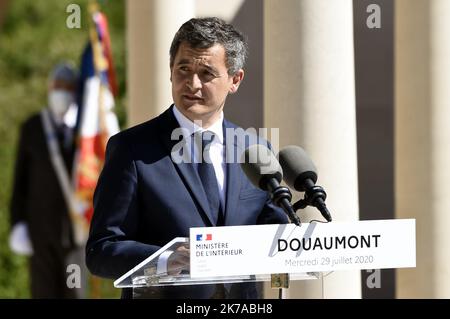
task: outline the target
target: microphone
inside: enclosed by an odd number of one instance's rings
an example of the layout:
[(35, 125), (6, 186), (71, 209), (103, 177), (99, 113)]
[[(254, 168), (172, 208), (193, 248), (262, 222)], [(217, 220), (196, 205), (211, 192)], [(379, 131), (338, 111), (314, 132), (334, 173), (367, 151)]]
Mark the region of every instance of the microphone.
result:
[(305, 204), (318, 208), (322, 215), (328, 222), (333, 221), (325, 203), (326, 194), (323, 188), (319, 186), (315, 186), (318, 177), (316, 167), (303, 149), (298, 146), (291, 145), (286, 147), (279, 152), (278, 156), (279, 162), (284, 172), (285, 172), (284, 179), (287, 185), (300, 192), (305, 192), (305, 200), (299, 202), (299, 208), (303, 208), (307, 206)]
[(283, 171), (278, 161), (270, 149), (263, 145), (259, 144), (255, 144), (246, 149), (241, 159), (241, 167), (248, 178), (254, 186), (270, 193), (272, 201), (278, 206), (282, 208), (288, 216), (291, 222), (300, 227), (301, 223), (292, 206), (291, 202), (292, 195), (287, 187), (280, 186), (280, 183), (283, 177)]

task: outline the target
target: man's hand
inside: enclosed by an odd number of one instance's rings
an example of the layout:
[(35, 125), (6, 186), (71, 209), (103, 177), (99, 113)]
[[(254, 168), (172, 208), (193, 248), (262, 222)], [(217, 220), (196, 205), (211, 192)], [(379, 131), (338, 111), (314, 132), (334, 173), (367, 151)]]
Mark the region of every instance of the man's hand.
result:
[(179, 247), (169, 256), (169, 257), (167, 261), (167, 271), (168, 275), (178, 275), (184, 270), (185, 270), (189, 271), (190, 259), (190, 251), (188, 247), (183, 245)]

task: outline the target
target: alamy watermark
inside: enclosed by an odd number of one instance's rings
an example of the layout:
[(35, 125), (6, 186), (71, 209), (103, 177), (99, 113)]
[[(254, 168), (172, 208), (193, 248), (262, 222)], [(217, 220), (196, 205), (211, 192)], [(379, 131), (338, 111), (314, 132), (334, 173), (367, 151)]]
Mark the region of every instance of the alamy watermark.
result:
[[(76, 28), (77, 29), (81, 29), (81, 7), (77, 4), (72, 3), (66, 6), (66, 13), (70, 13), (69, 14), (66, 19), (66, 24), (67, 28), (72, 29)], [(369, 29), (381, 29), (381, 9), (380, 5), (376, 4), (369, 4), (366, 9), (366, 12), (371, 14), (366, 18), (366, 24)]]
[(380, 29), (381, 27), (381, 7), (377, 4), (371, 4), (367, 6), (366, 12), (371, 14), (367, 17), (366, 24), (369, 29)]
[(67, 28), (72, 29), (77, 28), (75, 29), (80, 29), (81, 27), (81, 9), (79, 5), (77, 4), (68, 4), (66, 8), (66, 13), (70, 13), (66, 19), (66, 24)]
[[(81, 271), (81, 267), (77, 264), (69, 264), (66, 269), (67, 274), (66, 284), (69, 289), (75, 289), (73, 288), (80, 289), (81, 287), (82, 280)], [(371, 274), (366, 278), (365, 284), (370, 289), (381, 288), (381, 273), (380, 269), (369, 269), (365, 271)]]
[[(279, 128), (259, 128), (258, 130), (254, 128), (249, 128), (245, 130), (242, 128), (225, 128), (223, 135), (223, 157), (225, 163), (261, 163), (259, 164), (270, 166), (270, 157), (263, 152), (271, 152), (276, 155), (279, 150)], [(204, 162), (211, 163), (210, 150), (214, 147), (212, 143), (208, 143), (206, 147), (202, 150), (200, 146), (206, 140), (210, 142), (216, 138), (213, 133), (209, 131), (205, 131), (201, 134), (192, 134), (187, 128), (177, 128), (172, 131), (171, 140), (176, 142), (171, 151), (171, 155), (173, 162), (177, 164), (184, 163), (197, 163)], [(244, 156), (246, 150), (251, 146), (257, 144), (265, 146), (247, 154)], [(202, 127), (201, 121), (195, 121), (195, 126)]]
[(380, 288), (381, 288), (381, 273), (380, 269), (369, 269), (365, 272), (371, 273), (366, 279), (366, 285), (369, 289)]
[(69, 264), (66, 269), (67, 274), (68, 273), (66, 281), (66, 284), (69, 289), (77, 288), (81, 288), (81, 283), (82, 279), (81, 274), (81, 267), (77, 264)]

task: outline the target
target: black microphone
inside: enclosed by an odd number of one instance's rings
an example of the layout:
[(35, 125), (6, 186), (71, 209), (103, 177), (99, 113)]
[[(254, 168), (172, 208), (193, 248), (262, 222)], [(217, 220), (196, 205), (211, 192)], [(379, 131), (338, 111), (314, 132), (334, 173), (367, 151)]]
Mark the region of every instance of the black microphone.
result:
[(255, 144), (246, 149), (241, 160), (241, 166), (244, 172), (253, 185), (261, 189), (270, 193), (272, 201), (278, 206), (282, 208), (288, 216), (291, 222), (300, 227), (301, 223), (292, 206), (291, 201), (292, 196), (289, 189), (286, 187), (280, 186), (283, 176), (283, 171), (278, 161), (270, 149), (263, 145), (259, 144)]
[[(279, 162), (284, 172), (284, 180), (288, 186), (300, 192), (305, 192), (305, 198), (303, 202), (311, 206), (318, 208), (322, 215), (328, 222), (333, 221), (325, 203), (326, 194), (323, 188), (314, 184), (317, 182), (317, 171), (315, 166), (304, 150), (298, 146), (291, 145), (286, 147), (279, 152), (278, 156)], [(303, 208), (307, 205), (305, 205), (299, 208)]]

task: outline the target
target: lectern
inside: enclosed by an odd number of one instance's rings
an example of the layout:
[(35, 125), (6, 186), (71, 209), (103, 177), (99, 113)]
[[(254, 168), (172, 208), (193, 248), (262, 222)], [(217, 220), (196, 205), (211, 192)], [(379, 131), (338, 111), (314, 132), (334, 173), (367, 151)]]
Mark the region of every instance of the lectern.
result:
[[(388, 220), (337, 222), (323, 224), (317, 223), (303, 223), (301, 227), (292, 224), (274, 225), (257, 225), (190, 228), (190, 238), (175, 238), (145, 260), (134, 267), (114, 282), (116, 288), (133, 288), (134, 298), (144, 297), (146, 289), (154, 291), (155, 286), (203, 285), (214, 284), (223, 284), (270, 281), (273, 288), (287, 288), (290, 280), (324, 280), (324, 274), (342, 270), (354, 270), (416, 267), (415, 242), (415, 219)], [(190, 253), (190, 268), (186, 273), (182, 272), (178, 275), (170, 275), (157, 268), (160, 258), (167, 258), (170, 252), (175, 250), (182, 245), (188, 245)], [(323, 287), (320, 295), (324, 296)]]
[(158, 272), (158, 260), (163, 253), (170, 251), (174, 251), (182, 245), (189, 245), (189, 238), (177, 237), (164, 246), (159, 250), (137, 265), (114, 282), (115, 288), (132, 288), (134, 299), (146, 298), (146, 290), (148, 287), (165, 286), (190, 285), (199, 285), (225, 283), (258, 282), (271, 282), (272, 288), (280, 289), (287, 288), (290, 280), (322, 280), (322, 272), (312, 272), (289, 274), (266, 274), (244, 275), (218, 276), (210, 277), (192, 278), (190, 273), (182, 273), (178, 275), (169, 275), (164, 272)]

